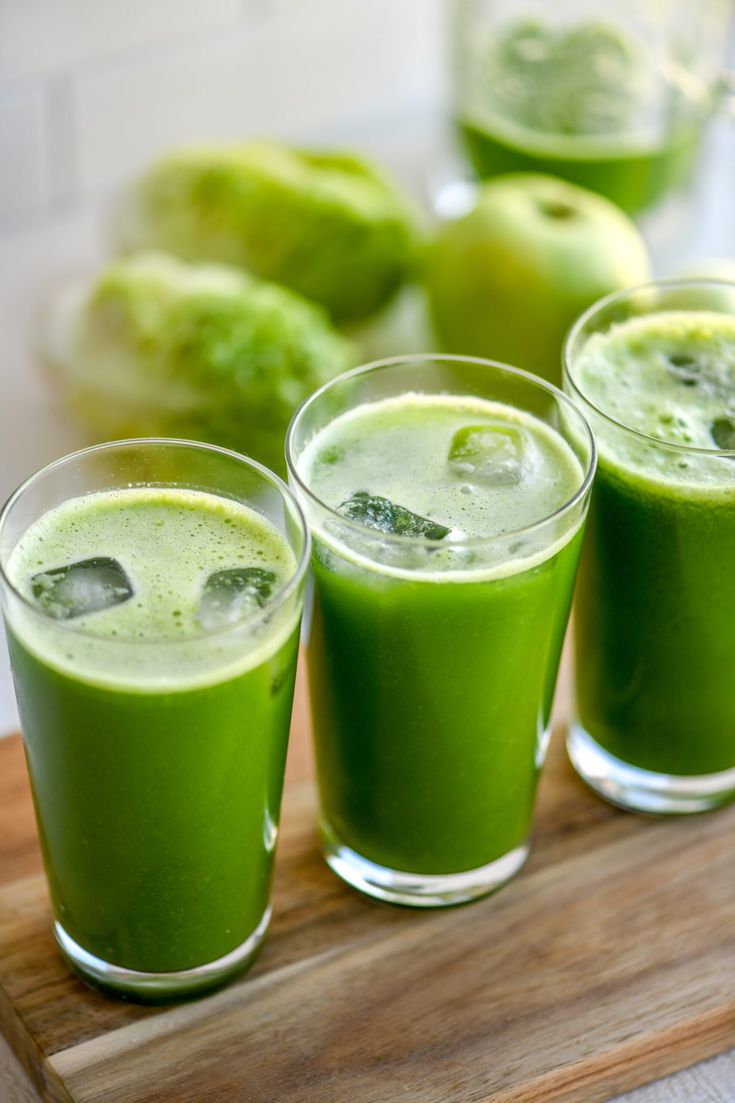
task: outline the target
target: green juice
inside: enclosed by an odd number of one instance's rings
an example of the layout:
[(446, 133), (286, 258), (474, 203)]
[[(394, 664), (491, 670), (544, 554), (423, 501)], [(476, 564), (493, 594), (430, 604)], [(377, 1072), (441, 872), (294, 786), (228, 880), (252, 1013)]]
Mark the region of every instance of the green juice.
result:
[(576, 616), (578, 720), (585, 733), (610, 755), (643, 770), (686, 777), (717, 774), (735, 768), (735, 690), (732, 683), (735, 648), (735, 456), (716, 456), (718, 450), (735, 448), (735, 319), (723, 313), (675, 310), (625, 321), (589, 338), (571, 369), (575, 386), (599, 410), (637, 432), (627, 433), (601, 417), (593, 421), (601, 454), (579, 577)]
[(55, 917), (65, 933), (87, 952), (116, 966), (153, 973), (187, 970), (229, 954), (266, 921), (294, 680), (297, 634), (295, 619), (263, 630), (242, 626), (219, 632), (203, 621), (200, 604), (207, 577), (218, 570), (260, 568), (275, 593), (296, 571), (291, 548), (266, 518), (237, 502), (195, 490), (136, 488), (84, 495), (45, 513), (21, 537), (8, 562), (7, 576), (32, 606), (57, 567), (112, 555), (126, 572), (134, 593), (121, 602), (58, 622), (35, 616), (27, 606), (8, 618), (9, 645), (31, 782)]
[(710, 92), (696, 75), (696, 63), (689, 58), (687, 86), (667, 75), (683, 68), (683, 58), (666, 56), (673, 44), (664, 40), (659, 50), (622, 21), (593, 20), (568, 23), (531, 16), (499, 23), (490, 32), (469, 3), (458, 17), (454, 123), (470, 162), (480, 179), (506, 172), (537, 172), (561, 177), (605, 196), (630, 213), (645, 211), (670, 193), (687, 185), (693, 176), (703, 125), (712, 108)]
[[(373, 540), (382, 534), (367, 531), (364, 553), (355, 530), (341, 537), (339, 519), (329, 518), (315, 528), (315, 593), (308, 661), (324, 835), (380, 867), (417, 874), (451, 874), (478, 869), (526, 846), (538, 773), (545, 754), (552, 699), (581, 538), (579, 523), (556, 538), (512, 534), (545, 518), (568, 501), (584, 480), (580, 464), (561, 436), (539, 420), (509, 406), (472, 397), (410, 394), (361, 405), (335, 419), (311, 440), (298, 463), (301, 476), (323, 503), (337, 511), (366, 493), (397, 503), (444, 531), (442, 541), (405, 552), (412, 539), (376, 548)], [(493, 558), (487, 558), (483, 538), (498, 538)], [(464, 541), (463, 551), (454, 555), (455, 542)]]
[(488, 120), (480, 125), (459, 118), (457, 125), (465, 150), (476, 173), (482, 179), (502, 173), (531, 172), (556, 176), (603, 195), (632, 215), (647, 210), (668, 194), (691, 183), (699, 150), (700, 128), (692, 125), (683, 127), (661, 144), (643, 144), (587, 140), (536, 134)]

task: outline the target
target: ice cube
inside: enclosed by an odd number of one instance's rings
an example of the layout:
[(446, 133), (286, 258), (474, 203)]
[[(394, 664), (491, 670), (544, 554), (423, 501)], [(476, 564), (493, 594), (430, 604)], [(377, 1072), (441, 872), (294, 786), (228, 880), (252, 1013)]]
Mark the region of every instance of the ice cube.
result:
[(66, 620), (89, 614), (123, 603), (133, 596), (134, 590), (131, 582), (123, 568), (117, 560), (107, 557), (94, 557), (40, 572), (31, 578), (32, 594), (45, 612), (55, 619)]
[(723, 417), (715, 420), (710, 427), (710, 434), (717, 448), (723, 450), (735, 450), (735, 417)]
[(357, 491), (338, 507), (340, 513), (347, 518), (375, 530), (404, 536), (423, 537), (434, 540), (441, 540), (449, 534), (450, 528), (415, 513), (381, 496), (371, 495), (364, 491)]
[(276, 577), (275, 572), (258, 567), (236, 567), (216, 571), (209, 576), (205, 583), (199, 605), (198, 614), (199, 621), (206, 629), (214, 628), (233, 623), (248, 613), (263, 606), (271, 596)]
[(456, 431), (451, 442), (448, 458), (450, 470), (465, 482), (476, 483), (492, 486), (505, 486), (516, 485), (521, 481), (524, 471), (524, 438), (520, 430), (510, 426), (486, 424), (474, 426), (465, 426)]

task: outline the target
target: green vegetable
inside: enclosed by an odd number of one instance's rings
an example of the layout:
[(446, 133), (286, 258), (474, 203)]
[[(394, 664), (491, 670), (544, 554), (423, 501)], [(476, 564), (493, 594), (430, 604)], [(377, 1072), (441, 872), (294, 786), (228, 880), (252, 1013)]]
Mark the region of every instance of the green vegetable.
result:
[(243, 267), (260, 277), (285, 285), (325, 307), (335, 321), (344, 324), (361, 320), (385, 305), (410, 276), (414, 265), (417, 240), (412, 213), (400, 191), (373, 166), (350, 154), (292, 150), (264, 141), (237, 145), (185, 149), (166, 156), (153, 165), (133, 189), (123, 207), (120, 234), (123, 247), (163, 249), (185, 259), (219, 261)]
[(279, 472), (284, 470), (283, 447), (285, 430), (296, 406), (316, 388), (354, 363), (351, 347), (331, 326), (323, 311), (291, 292), (222, 265), (190, 265), (162, 254), (148, 253), (121, 260), (108, 267), (91, 286), (59, 303), (49, 319), (45, 342), (47, 355), (73, 407), (101, 438), (158, 434), (215, 442), (251, 455)]

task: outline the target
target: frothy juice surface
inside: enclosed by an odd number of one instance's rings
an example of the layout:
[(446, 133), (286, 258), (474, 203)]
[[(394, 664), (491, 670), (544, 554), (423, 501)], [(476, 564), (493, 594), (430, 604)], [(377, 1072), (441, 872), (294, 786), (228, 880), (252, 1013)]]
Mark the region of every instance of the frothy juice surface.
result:
[[(360, 406), (332, 422), (308, 446), (299, 465), (306, 480), (325, 504), (359, 522), (364, 511), (348, 505), (357, 494), (383, 498), (438, 526), (440, 538), (452, 542), (475, 538), (489, 538), (527, 528), (558, 510), (575, 492), (583, 480), (580, 464), (565, 441), (542, 421), (506, 405), (462, 396), (410, 394)], [(435, 539), (437, 535), (428, 530), (406, 533)]]
[[(315, 605), (309, 647), (309, 673), (325, 832), (374, 863), (407, 872), (450, 873), (479, 868), (525, 844), (581, 537), (578, 524), (542, 536), (518, 532), (558, 511), (582, 485), (584, 473), (571, 449), (556, 431), (519, 409), (469, 396), (407, 394), (359, 406), (331, 422), (307, 444), (298, 466), (303, 480), (335, 514), (315, 523)], [(483, 553), (482, 538), (498, 537), (499, 556)]]
[[(281, 589), (297, 568), (289, 545), (262, 515), (236, 501), (189, 489), (141, 487), (86, 495), (47, 512), (27, 530), (14, 549), (8, 564), (8, 575), (26, 599), (75, 632), (48, 631), (30, 621), (24, 629), (30, 644), (43, 651), (48, 660), (84, 676), (116, 684), (127, 681), (139, 689), (191, 684), (195, 665), (200, 681), (217, 681), (232, 673), (226, 663), (242, 669), (253, 663), (253, 649), (243, 649), (241, 641), (215, 638), (203, 643), (201, 636), (227, 628)], [(119, 641), (116, 664), (99, 663), (100, 649), (92, 637)], [(170, 664), (164, 645), (177, 641), (183, 644), (179, 661)]]
[[(669, 311), (638, 318), (613, 327), (608, 333), (591, 336), (573, 372), (578, 386), (597, 408), (628, 428), (669, 443), (707, 450), (735, 449), (735, 316), (706, 311), (697, 312)], [(697, 465), (696, 458), (683, 456), (666, 468), (649, 454), (642, 463), (667, 470), (672, 481), (706, 480), (727, 485), (731, 473), (735, 484), (735, 470), (726, 465), (708, 466), (706, 459)], [(630, 444), (626, 455), (634, 455)]]
[(219, 958), (241, 944), (257, 926), (267, 906), (293, 686), (297, 627), (294, 614), (264, 627), (261, 614), (297, 570), (290, 546), (265, 517), (238, 502), (195, 490), (138, 487), (77, 497), (42, 515), (20, 538), (6, 568), (11, 581), (42, 617), (18, 607), (8, 621), (9, 644), (29, 767), (56, 919), (76, 942), (103, 960), (132, 969), (157, 972), (189, 968)]
[[(582, 725), (608, 752), (645, 769), (679, 775), (716, 773), (735, 766), (735, 694), (732, 687), (732, 660), (735, 632), (735, 456), (718, 456), (718, 450), (735, 449), (735, 317), (707, 311), (666, 311), (626, 321), (588, 339), (571, 373), (578, 388), (600, 411), (638, 433), (628, 433), (595, 416), (600, 460), (580, 577), (577, 625), (579, 711)], [(648, 438), (678, 446), (671, 449)]]

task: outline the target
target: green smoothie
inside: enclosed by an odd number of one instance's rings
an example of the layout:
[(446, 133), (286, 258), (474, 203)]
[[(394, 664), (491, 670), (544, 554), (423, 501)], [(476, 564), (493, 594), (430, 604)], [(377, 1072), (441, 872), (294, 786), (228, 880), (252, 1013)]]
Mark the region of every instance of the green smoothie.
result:
[(324, 836), (382, 868), (431, 875), (476, 870), (526, 846), (538, 773), (545, 753), (551, 704), (581, 538), (580, 521), (553, 535), (533, 527), (568, 502), (584, 481), (581, 465), (560, 434), (537, 418), (514, 407), (473, 397), (411, 393), (359, 405), (334, 419), (310, 440), (298, 463), (301, 478), (334, 513), (315, 524), (315, 598), (308, 659)]
[(263, 515), (238, 502), (196, 490), (136, 487), (76, 497), (44, 513), (19, 539), (6, 566), (7, 577), (28, 603), (7, 617), (11, 659), (43, 851), (56, 921), (81, 948), (112, 965), (153, 973), (187, 970), (218, 959), (241, 945), (266, 920), (291, 706), (297, 638), (295, 615), (264, 625), (262, 612), (297, 570), (289, 544)]
[(609, 418), (592, 418), (601, 455), (577, 589), (576, 634), (579, 724), (597, 745), (626, 763), (660, 774), (689, 776), (715, 774), (735, 768), (735, 690), (732, 683), (735, 648), (735, 455), (716, 455), (718, 450), (735, 449), (735, 317), (718, 312), (673, 310), (627, 320), (589, 337), (569, 369), (576, 390)]
[(595, 22), (559, 26), (534, 19), (523, 19), (506, 24), (486, 40), (477, 40), (477, 28), (468, 27), (458, 48), (456, 124), (471, 163), (480, 178), (507, 172), (534, 172), (555, 175), (602, 194), (632, 214), (647, 209), (670, 192), (688, 183), (694, 171), (702, 125), (710, 109), (708, 93), (691, 77), (685, 91), (668, 84), (659, 59), (647, 57), (643, 45), (622, 27)]
[(594, 142), (533, 133), (490, 118), (476, 124), (464, 118), (456, 121), (475, 173), (482, 179), (503, 173), (532, 172), (556, 176), (603, 195), (632, 215), (654, 206), (662, 197), (692, 181), (699, 146), (699, 126), (683, 126), (665, 142), (650, 145), (611, 140)]

